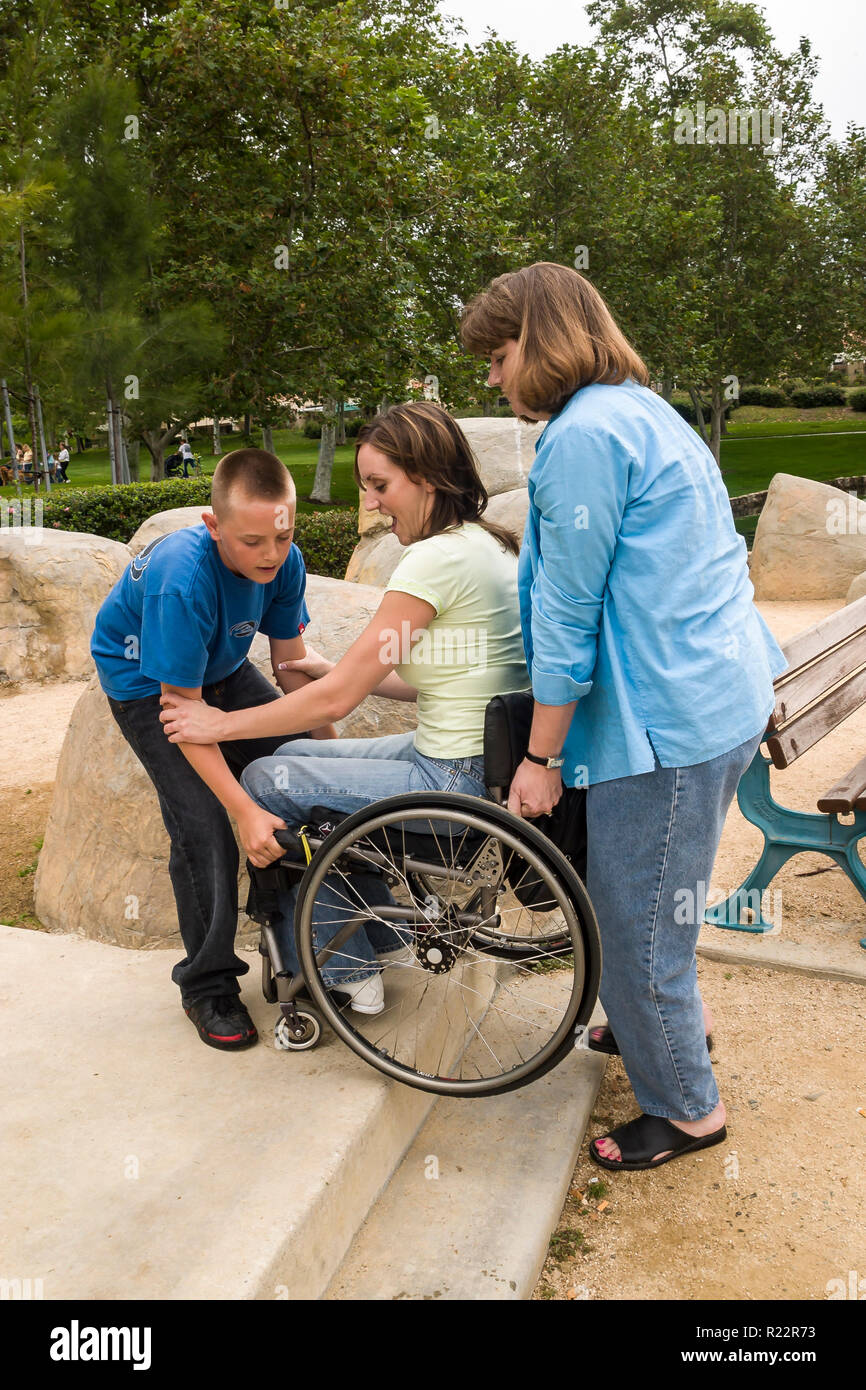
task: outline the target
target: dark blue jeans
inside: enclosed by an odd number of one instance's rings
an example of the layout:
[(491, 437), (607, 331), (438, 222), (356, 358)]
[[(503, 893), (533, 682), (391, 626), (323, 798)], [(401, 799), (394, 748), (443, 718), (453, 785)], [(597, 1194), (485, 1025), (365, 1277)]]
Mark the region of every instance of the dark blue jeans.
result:
[[(234, 953), (238, 914), (238, 850), (230, 819), (222, 804), (189, 763), (178, 745), (168, 741), (160, 720), (159, 694), (121, 702), (107, 697), (114, 719), (156, 788), (162, 817), (171, 842), (169, 869), (186, 956), (173, 967), (171, 978), (180, 988), (184, 1005), (200, 998), (239, 993), (238, 977), (247, 973), (250, 967)], [(246, 659), (236, 671), (219, 683), (203, 687), (202, 694), (205, 702), (224, 710), (248, 708), (279, 698), (281, 693)], [(284, 734), (274, 737), (226, 742), (219, 747), (236, 779), (250, 762), (272, 755), (288, 741)]]

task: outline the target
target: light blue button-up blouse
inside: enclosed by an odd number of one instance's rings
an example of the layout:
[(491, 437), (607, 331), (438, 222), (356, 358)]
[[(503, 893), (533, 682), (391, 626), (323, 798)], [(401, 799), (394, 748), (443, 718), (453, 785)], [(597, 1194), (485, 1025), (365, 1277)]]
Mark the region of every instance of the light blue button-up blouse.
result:
[(535, 700), (553, 706), (579, 701), (563, 747), (563, 782), (583, 786), (654, 770), (654, 750), (662, 767), (685, 766), (715, 758), (763, 730), (774, 704), (772, 680), (787, 667), (786, 659), (754, 604), (745, 541), (735, 531), (729, 499), (713, 455), (687, 423), (654, 392), (631, 381), (618, 385), (593, 384), (577, 391), (543, 429), (528, 482), (529, 508), (518, 572), (523, 639)]

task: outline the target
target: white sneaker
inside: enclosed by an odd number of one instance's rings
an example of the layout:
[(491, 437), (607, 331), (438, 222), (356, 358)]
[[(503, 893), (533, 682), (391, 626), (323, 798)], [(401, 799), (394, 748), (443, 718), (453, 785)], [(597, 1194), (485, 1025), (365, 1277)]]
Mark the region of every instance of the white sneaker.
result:
[(377, 953), (377, 960), (384, 966), (412, 966), (418, 963), (415, 956), (409, 946), (402, 946), (386, 952)]
[(364, 1014), (373, 1015), (381, 1013), (384, 1009), (384, 989), (380, 972), (371, 977), (355, 982), (343, 982), (331, 987), (340, 994), (349, 996), (353, 1010)]

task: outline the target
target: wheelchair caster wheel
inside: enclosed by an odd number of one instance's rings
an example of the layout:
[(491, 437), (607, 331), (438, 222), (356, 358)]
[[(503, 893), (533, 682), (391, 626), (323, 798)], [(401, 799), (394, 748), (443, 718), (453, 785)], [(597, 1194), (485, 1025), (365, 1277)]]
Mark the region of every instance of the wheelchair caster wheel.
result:
[(316, 1046), (322, 1036), (322, 1024), (317, 1015), (307, 1008), (297, 1008), (297, 1015), (304, 1031), (299, 1037), (294, 1033), (285, 1017), (281, 1016), (274, 1027), (274, 1045), (279, 1050), (308, 1050)]

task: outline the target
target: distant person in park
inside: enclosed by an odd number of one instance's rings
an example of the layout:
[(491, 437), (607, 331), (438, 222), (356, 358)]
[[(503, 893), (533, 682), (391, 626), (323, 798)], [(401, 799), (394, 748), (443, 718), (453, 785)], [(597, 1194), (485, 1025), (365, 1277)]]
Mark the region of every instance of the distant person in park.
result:
[[(343, 738), (321, 745), (300, 738), (246, 768), (241, 783), (260, 805), (297, 827), (317, 804), (337, 813), (352, 813), (380, 799), (409, 791), (449, 790), (489, 799), (484, 779), (484, 715), (492, 695), (528, 689), (517, 598), (517, 538), (483, 516), (488, 499), (465, 435), (443, 408), (427, 401), (392, 406), (358, 432), (354, 477), (364, 492), (365, 511), (393, 519), (391, 529), (405, 551), (387, 583), (379, 608), (366, 628), (336, 664), (312, 652), (291, 667), (316, 677), (314, 683), (269, 706), (225, 714), (202, 703), (165, 695), (163, 720), (170, 739), (209, 743), (274, 735), (291, 736), (313, 723), (344, 718), (370, 694), (418, 703), (417, 729), (373, 738)], [(384, 1009), (384, 990), (377, 958), (387, 949), (370, 924), (353, 935), (322, 969), (325, 983), (347, 996), (356, 1011), (373, 1015)], [(341, 902), (320, 891), (313, 910), (319, 948), (335, 934)], [(286, 966), (295, 974), (299, 968), (290, 932), (295, 888), (281, 905), (280, 941)], [(263, 833), (253, 863), (267, 864), (283, 853), (273, 837)], [(456, 628), (478, 637), (470, 644), (436, 641)]]
[[(234, 451), (221, 459), (213, 476), (211, 510), (202, 513), (202, 523), (154, 539), (137, 554), (100, 607), (90, 648), (114, 719), (155, 786), (171, 847), (169, 868), (186, 956), (171, 971), (185, 1010), (206, 1044), (233, 1051), (256, 1042), (257, 1032), (239, 996), (238, 978), (250, 969), (234, 951), (238, 911), (238, 851), (229, 816), (234, 817), (245, 852), (255, 858), (277, 822), (237, 782), (248, 762), (271, 754), (286, 738), (256, 738), (208, 748), (166, 740), (160, 720), (160, 696), (170, 692), (228, 711), (279, 701), (279, 693), (247, 658), (256, 631), (268, 635), (274, 676), (283, 692), (308, 684), (308, 676), (279, 670), (280, 662), (305, 657), (303, 633), (310, 619), (305, 602), (306, 570), (293, 538), (296, 501), (292, 477), (276, 455), (254, 448)], [(334, 738), (336, 730), (326, 718), (313, 725), (312, 739)]]
[(183, 477), (189, 477), (189, 465), (193, 463), (194, 459), (192, 448), (187, 440), (182, 441), (179, 452), (183, 463)]
[(57, 463), (59, 474), (59, 479), (65, 483), (69, 482), (67, 471), (67, 467), (70, 457), (66, 441), (61, 441), (61, 446), (57, 456)]
[(648, 371), (592, 285), (571, 267), (540, 262), (497, 278), (464, 309), (461, 337), (469, 350), (490, 360), (489, 385), (505, 392), (515, 416), (545, 423), (528, 481), (530, 504), (520, 561), (520, 598), (524, 641), (535, 701), (531, 740), (537, 752), (563, 761), (561, 769), (522, 763), (512, 784), (508, 808), (528, 817), (551, 811), (566, 784), (587, 786), (588, 891), (599, 920), (604, 962), (600, 993), (609, 1024), (591, 1033), (590, 1047), (621, 1056), (643, 1114), (590, 1144), (590, 1157), (606, 1169), (643, 1169), (725, 1140), (725, 1117), (708, 1052), (709, 1013), (701, 1004), (696, 963), (698, 885), (709, 883), (725, 816), (738, 782), (758, 748), (774, 703), (773, 680), (787, 664), (754, 604), (745, 543), (737, 533), (720, 471), (703, 441), (648, 385)]

